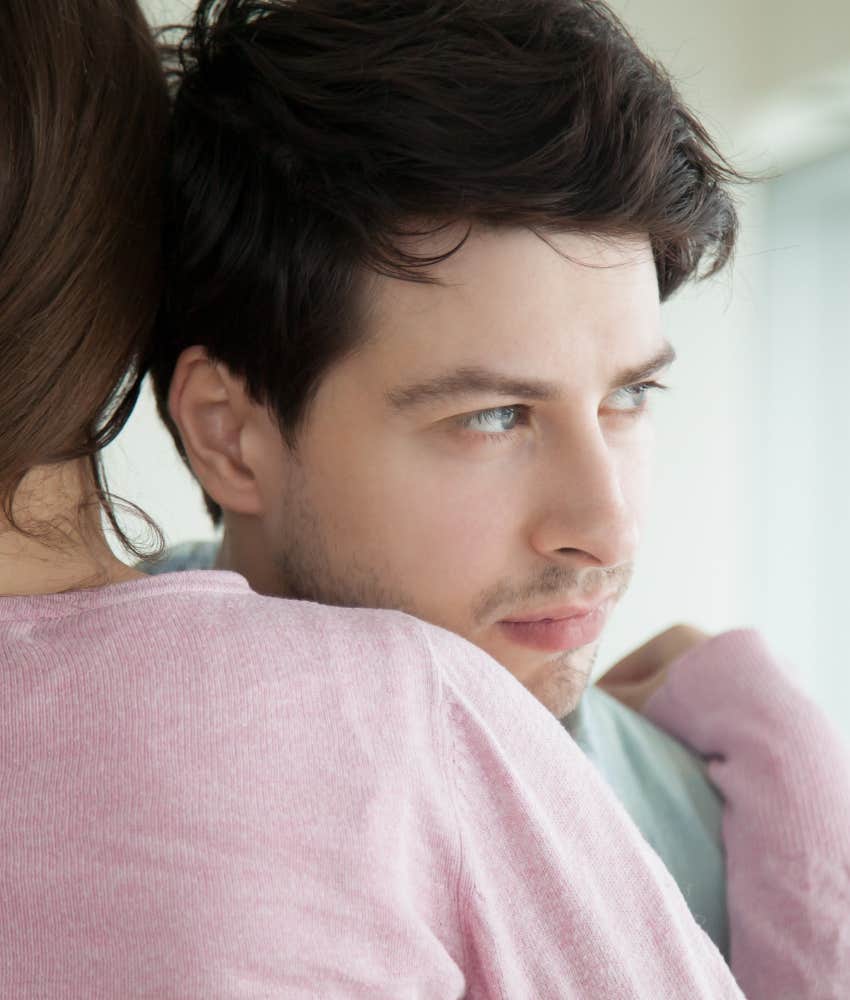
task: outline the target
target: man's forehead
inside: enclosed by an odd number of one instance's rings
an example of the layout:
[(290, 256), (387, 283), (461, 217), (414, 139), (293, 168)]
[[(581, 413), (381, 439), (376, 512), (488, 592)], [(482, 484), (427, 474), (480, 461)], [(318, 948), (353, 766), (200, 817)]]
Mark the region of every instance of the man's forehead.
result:
[[(630, 321), (651, 322), (660, 307), (655, 263), (647, 237), (607, 238), (571, 233), (538, 234), (522, 228), (472, 230), (456, 251), (438, 263), (421, 267), (421, 282), (384, 275), (369, 275), (362, 285), (360, 298), (365, 335), (380, 335), (398, 329), (400, 324), (450, 323), (455, 318), (498, 327), (507, 322), (523, 328), (536, 321), (567, 323), (591, 311), (604, 317), (630, 314)], [(439, 242), (421, 244), (417, 251), (424, 259), (458, 245), (443, 234)]]
[(499, 234), (472, 235), (456, 256), (432, 271), (438, 284), (418, 284), (381, 276), (364, 288), (363, 350), (371, 364), (385, 368), (385, 384), (397, 384), (396, 406), (468, 387), (484, 389), (499, 378), (517, 383), (512, 394), (529, 398), (555, 395), (554, 382), (562, 386), (570, 369), (583, 379), (594, 369), (606, 381), (627, 383), (626, 374), (637, 376), (643, 368), (658, 370), (655, 362), (662, 354), (667, 365), (671, 349), (661, 334), (660, 307), (654, 264), (647, 240), (600, 241), (584, 236), (561, 237), (555, 251), (528, 231), (515, 230)]

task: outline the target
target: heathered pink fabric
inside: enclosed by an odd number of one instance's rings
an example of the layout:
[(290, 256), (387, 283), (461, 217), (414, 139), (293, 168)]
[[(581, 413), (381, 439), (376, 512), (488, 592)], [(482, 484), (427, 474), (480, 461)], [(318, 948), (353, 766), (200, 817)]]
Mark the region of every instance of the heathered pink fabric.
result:
[[(19, 998), (436, 998), (717, 1000), (741, 995), (718, 952), (692, 919), (672, 879), (562, 727), (506, 670), (457, 637), (392, 612), (335, 609), (258, 597), (235, 575), (207, 571), (163, 576), (94, 591), (0, 600), (0, 660), (3, 714), (0, 737), (0, 996)], [(761, 785), (751, 791), (764, 804), (752, 813), (745, 858), (765, 870), (760, 851), (786, 804)], [(758, 924), (763, 896), (732, 887), (739, 919)], [(788, 951), (805, 947), (798, 922), (776, 920), (775, 933)], [(785, 985), (764, 968), (764, 997), (782, 997)], [(826, 828), (832, 823), (816, 793), (812, 807)], [(793, 904), (813, 912), (815, 901), (802, 890)], [(751, 709), (739, 703), (730, 709), (742, 725)], [(742, 948), (762, 946), (751, 932)]]
[(795, 688), (760, 635), (750, 629), (722, 635), (694, 649), (671, 667), (668, 681), (646, 704), (647, 716), (710, 760), (709, 775), (724, 797), (723, 839), (726, 847), (731, 966), (745, 994), (753, 1000), (848, 1000), (850, 996), (850, 756), (847, 745), (826, 716)]

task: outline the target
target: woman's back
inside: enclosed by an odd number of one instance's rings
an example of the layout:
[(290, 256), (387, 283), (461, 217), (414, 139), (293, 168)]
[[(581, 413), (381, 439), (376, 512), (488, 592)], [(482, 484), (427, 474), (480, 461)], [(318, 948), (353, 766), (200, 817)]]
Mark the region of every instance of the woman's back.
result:
[[(375, 719), (350, 719), (344, 759), (332, 738), (338, 712), (375, 704), (374, 676), (364, 675), (362, 689), (346, 698), (335, 682), (345, 674), (332, 664), (353, 663), (351, 641), (356, 633), (364, 667), (373, 666), (376, 645), (362, 625), (373, 616), (258, 598), (237, 575), (197, 572), (60, 595), (0, 600), (0, 660), (3, 664), (0, 736), (2, 939), (3, 996), (278, 996), (297, 967), (306, 986), (312, 962), (297, 929), (307, 929), (312, 906), (326, 912), (328, 934), (344, 936), (349, 894), (368, 892), (367, 887), (323, 882), (328, 868), (316, 867), (314, 899), (306, 873), (324, 856), (326, 839), (356, 848), (363, 861), (397, 826), (370, 812), (388, 801), (382, 784), (400, 773), (375, 762), (375, 800), (345, 802), (344, 772), (362, 794), (358, 764), (368, 763)], [(436, 974), (448, 957), (423, 946), (416, 961)], [(381, 876), (375, 873), (373, 895), (379, 899)], [(417, 790), (397, 788), (400, 801)], [(316, 941), (317, 952), (332, 945)]]
[[(720, 955), (693, 922), (669, 875), (555, 720), (505, 670), (456, 637), (394, 612), (342, 609), (259, 597), (235, 574), (204, 572), (165, 575), (91, 590), (0, 600), (0, 897), (0, 993), (14, 997), (425, 996), (645, 996), (660, 983), (674, 996), (738, 996)], [(614, 861), (623, 875), (616, 892), (607, 884)]]

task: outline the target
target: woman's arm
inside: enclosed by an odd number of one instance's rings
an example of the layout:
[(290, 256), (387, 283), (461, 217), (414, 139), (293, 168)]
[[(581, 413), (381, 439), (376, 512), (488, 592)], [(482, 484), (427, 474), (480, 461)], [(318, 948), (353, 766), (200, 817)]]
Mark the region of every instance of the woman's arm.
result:
[(753, 630), (734, 631), (694, 645), (698, 632), (679, 631), (671, 640), (680, 646), (679, 654), (652, 673), (645, 646), (641, 666), (632, 661), (632, 678), (618, 666), (607, 679), (606, 689), (617, 696), (618, 684), (648, 718), (707, 758), (710, 777), (725, 798), (723, 833), (726, 850), (732, 969), (749, 1000), (840, 1000), (850, 992), (850, 762), (845, 744), (826, 716), (791, 683), (762, 637)]

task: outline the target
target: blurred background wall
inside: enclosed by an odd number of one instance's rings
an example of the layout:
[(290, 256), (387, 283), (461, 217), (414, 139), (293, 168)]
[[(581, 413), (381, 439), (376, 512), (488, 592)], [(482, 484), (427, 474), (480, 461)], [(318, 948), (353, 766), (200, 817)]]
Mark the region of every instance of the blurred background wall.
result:
[[(644, 46), (670, 69), (684, 94), (735, 166), (770, 177), (740, 193), (742, 237), (734, 267), (713, 281), (685, 289), (664, 308), (666, 331), (680, 352), (668, 396), (657, 405), (658, 459), (655, 512), (648, 526), (633, 588), (612, 623), (599, 660), (600, 669), (668, 624), (684, 619), (710, 631), (757, 624), (788, 659), (798, 679), (850, 734), (850, 563), (850, 24), (850, 5), (838, 0), (812, 0), (808, 4), (731, 0), (617, 0), (612, 4)], [(169, 543), (214, 536), (199, 495), (159, 425), (148, 396), (109, 453), (106, 464), (113, 490), (138, 502), (162, 527)], [(181, 0), (146, 0), (147, 13), (155, 25), (184, 19), (192, 5)]]

